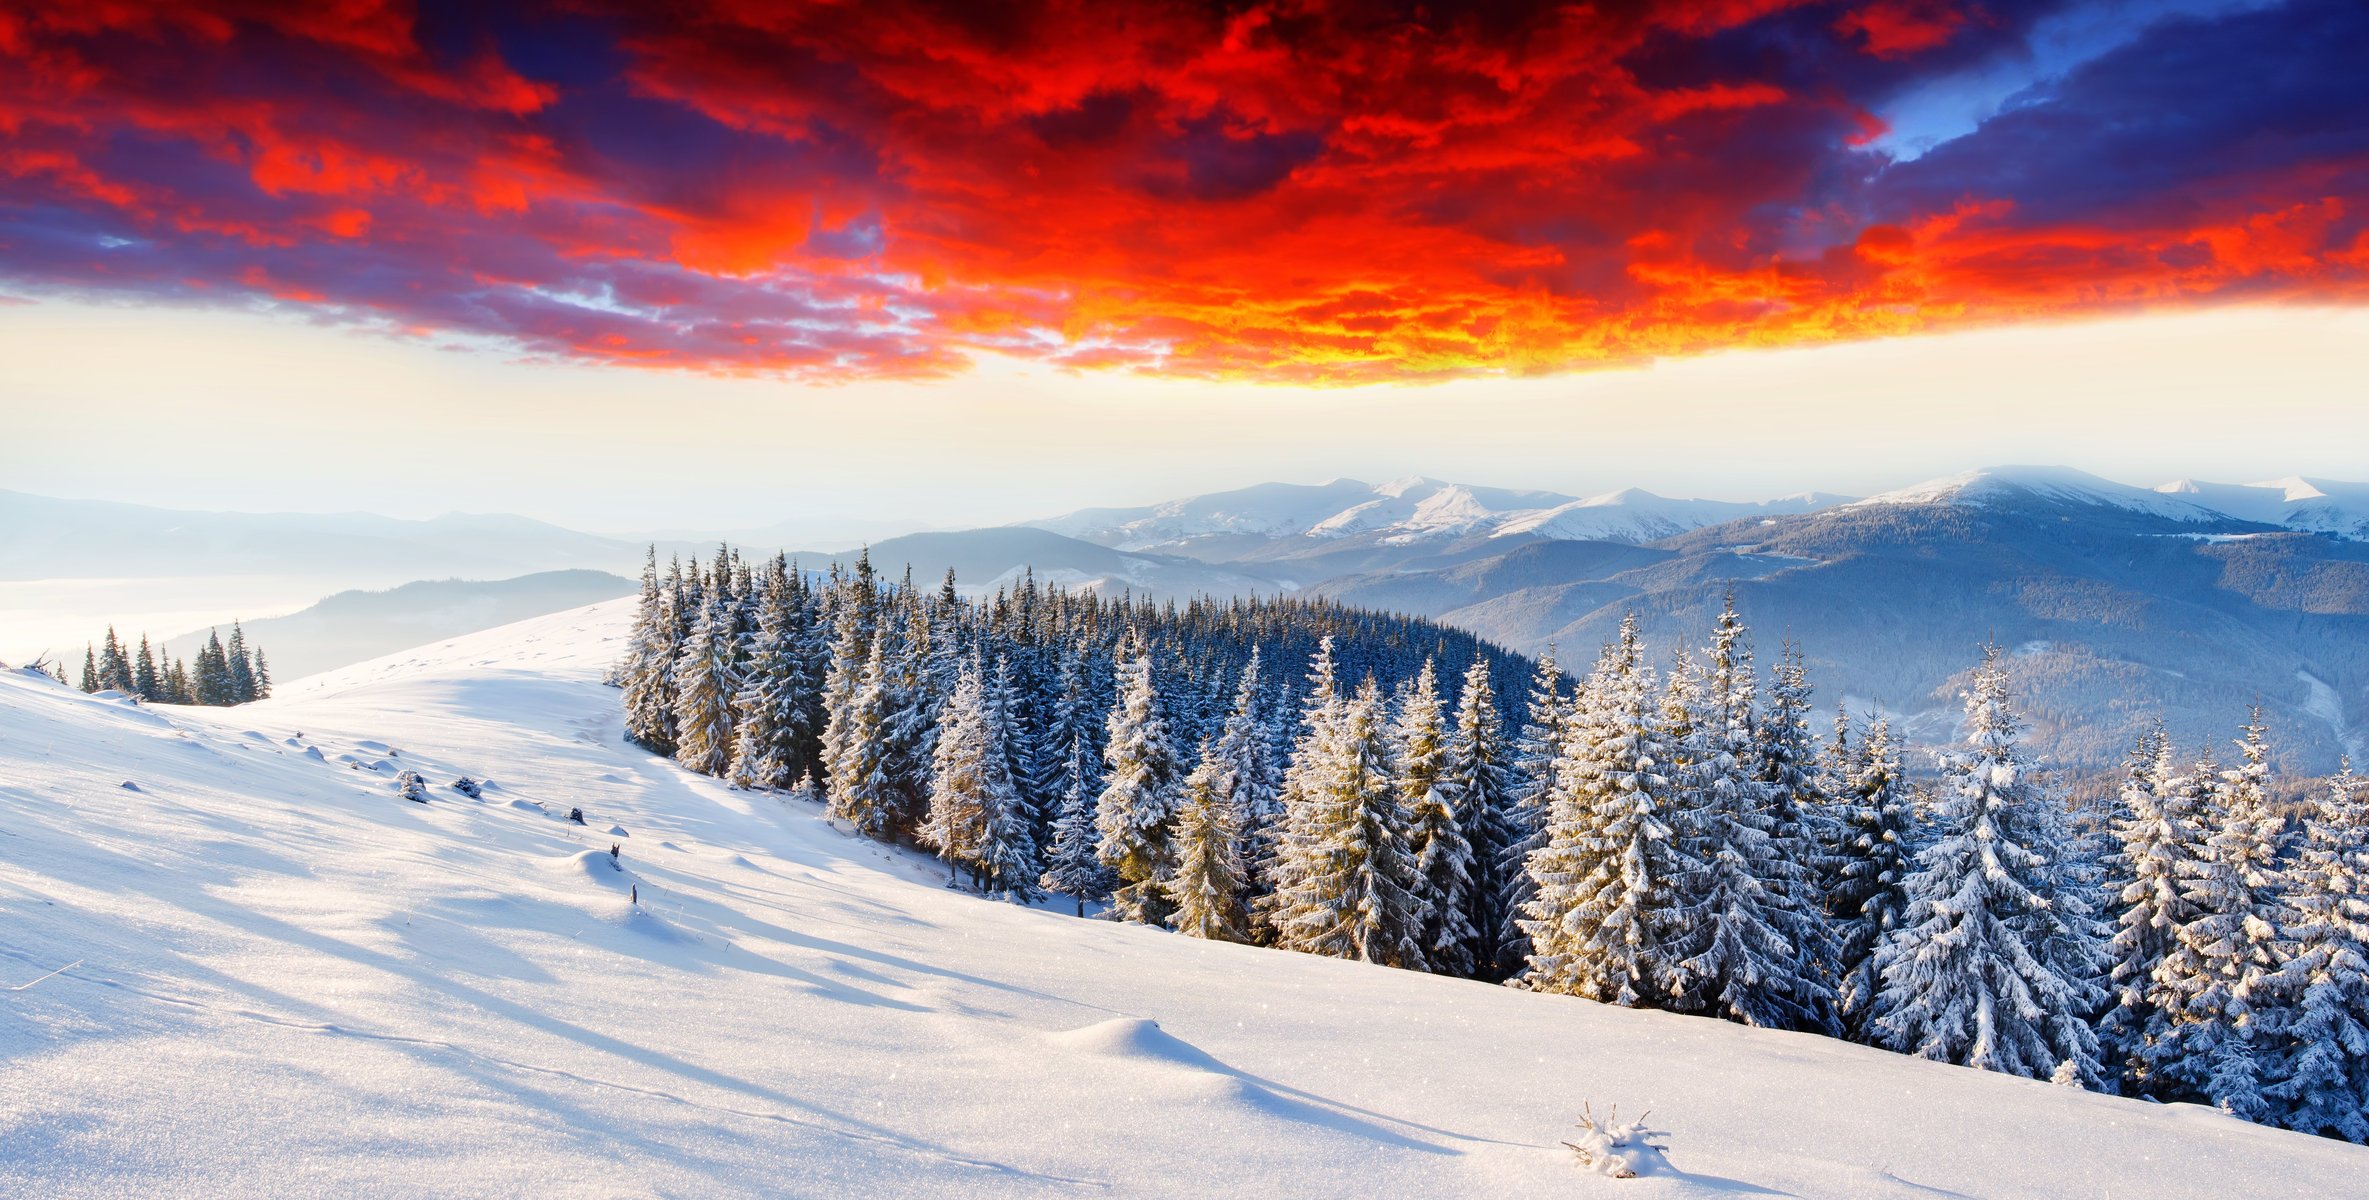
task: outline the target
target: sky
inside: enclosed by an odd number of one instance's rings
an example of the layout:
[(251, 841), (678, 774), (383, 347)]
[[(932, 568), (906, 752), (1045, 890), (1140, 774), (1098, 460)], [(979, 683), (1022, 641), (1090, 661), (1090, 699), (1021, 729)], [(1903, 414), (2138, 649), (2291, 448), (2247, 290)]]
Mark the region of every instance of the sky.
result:
[(2369, 226), (2369, 7), (2336, 0), (1768, 0), (1580, 6), (1233, 3), (508, 4), (0, 4), (0, 487), (196, 507), (512, 511), (611, 530), (817, 522), (958, 525), (1282, 479), (1421, 474), (1511, 486), (1749, 496), (1811, 488), (1861, 492), (1997, 461), (2067, 462), (2124, 479), (2369, 474), (2361, 364)]

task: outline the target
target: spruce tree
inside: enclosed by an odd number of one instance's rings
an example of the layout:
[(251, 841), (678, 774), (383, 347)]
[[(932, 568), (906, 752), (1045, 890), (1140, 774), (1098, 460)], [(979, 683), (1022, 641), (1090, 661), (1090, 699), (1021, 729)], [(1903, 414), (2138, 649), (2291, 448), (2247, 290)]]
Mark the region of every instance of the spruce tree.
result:
[(138, 653), (133, 665), (133, 690), (144, 702), (158, 702), (163, 700), (162, 680), (158, 673), (149, 639), (144, 633), (141, 637)]
[(2282, 823), (2269, 806), (2266, 734), (2257, 708), (2240, 742), (2241, 764), (2220, 774), (2219, 784), (2205, 799), (2198, 823), (2207, 831), (2181, 892), (2191, 908), (2158, 970), (2168, 986), (2169, 1025), (2153, 1059), (2159, 1089), (2171, 1097), (2198, 1099), (2246, 1120), (2261, 1120), (2271, 1112), (2264, 1090), (2273, 1047), (2262, 1017), (2278, 1003), (2272, 994), (2286, 955), (2279, 926), (2286, 918), (2282, 898), (2285, 886), (2278, 860)]
[(1282, 851), (1286, 882), (1277, 895), (1274, 918), (1281, 946), (1306, 952), (1420, 970), (1425, 964), (1420, 943), (1424, 913), (1420, 879), (1409, 843), (1408, 818), (1395, 785), (1387, 716), (1378, 683), (1369, 675), (1354, 698), (1341, 702), (1321, 741), (1309, 747), (1305, 766), (1294, 756), (1303, 789), (1294, 799), (1304, 811), (1291, 822)]
[(253, 651), (253, 665), (252, 674), (255, 699), (268, 699), (272, 695), (273, 683), (264, 652), (258, 645)]
[[(1791, 943), (1796, 960), (1783, 974), (1796, 981), (1788, 999), (1795, 1011), (1774, 1021), (1787, 1027), (1832, 1035), (1841, 1032), (1832, 997), (1839, 955), (1818, 883), (1839, 869), (1821, 854), (1821, 847), (1840, 842), (1830, 804), (1820, 790), (1815, 736), (1808, 722), (1811, 690), (1798, 646), (1788, 643), (1774, 672), (1767, 708), (1755, 724), (1759, 779), (1763, 788), (1770, 851), (1762, 879), (1772, 898), (1772, 925)], [(1740, 630), (1731, 599), (1726, 615)]]
[(729, 611), (720, 597), (706, 603), (682, 648), (674, 670), (675, 683), (676, 759), (691, 771), (707, 775), (722, 775), (729, 764), (733, 745), (732, 698), (736, 690), (732, 676), (732, 642)]
[(1662, 911), (1647, 915), (1658, 938), (1671, 946), (1675, 959), (1663, 1004), (1677, 1011), (1701, 1013), (1760, 1027), (1795, 1028), (1822, 993), (1816, 980), (1801, 975), (1791, 898), (1782, 890), (1789, 877), (1774, 861), (1780, 852), (1768, 785), (1756, 777), (1757, 751), (1750, 722), (1750, 660), (1740, 658), (1732, 641), (1715, 642), (1712, 670), (1705, 674), (1681, 651), (1669, 677), (1661, 718), (1668, 785), (1663, 811), (1673, 833)]
[(1100, 834), (1095, 820), (1095, 799), (1098, 788), (1090, 765), (1084, 760), (1088, 750), (1084, 738), (1072, 743), (1072, 763), (1054, 824), (1046, 871), (1039, 881), (1046, 890), (1072, 896), (1078, 916), (1084, 916), (1086, 903), (1106, 901), (1116, 884), (1116, 876), (1100, 859), (1098, 851)]
[(1879, 947), (1903, 926), (1909, 905), (1907, 881), (1913, 869), (1914, 815), (1888, 717), (1878, 716), (1848, 754), (1841, 799), (1843, 804), (1839, 879), (1828, 906), (1837, 918), (1838, 985), (1836, 1002), (1848, 1037), (1871, 1041), (1880, 985), (1877, 968)]
[(802, 707), (801, 692), (806, 684), (801, 651), (795, 640), (795, 615), (786, 573), (778, 570), (763, 583), (759, 600), (757, 628), (750, 638), (740, 686), (732, 701), (736, 727), (730, 775), (738, 787), (778, 789), (788, 787), (808, 769), (798, 756)]
[(95, 653), (90, 645), (86, 642), (86, 656), (81, 675), (79, 689), (86, 694), (94, 694), (101, 690), (101, 686)]
[(1266, 866), (1272, 856), (1282, 811), (1278, 794), (1281, 784), (1260, 702), (1262, 667), (1259, 649), (1254, 646), (1237, 684), (1234, 699), (1211, 749), (1216, 771), (1214, 785), (1236, 824), (1247, 897), (1256, 897), (1269, 891)]
[(1965, 748), (1943, 759), (1944, 793), (1935, 819), (1937, 838), (1919, 852), (1907, 886), (1910, 902), (1905, 923), (1878, 948), (1878, 1035), (1889, 1047), (1926, 1058), (2033, 1078), (2085, 1083), (2097, 1078), (2097, 1041), (2086, 1019), (2097, 1001), (2092, 962), (2059, 960), (2067, 944), (2063, 910), (2077, 907), (2078, 897), (2059, 887), (2046, 851), (2065, 842), (2060, 803), (2040, 786), (2021, 746), (2022, 722), (2012, 708), (2004, 662), (1997, 645), (1991, 645), (1967, 695)]
[(1528, 862), (1546, 843), (1548, 797), (1555, 785), (1554, 772), (1564, 750), (1571, 713), (1562, 694), (1562, 673), (1552, 647), (1537, 662), (1526, 699), (1526, 720), (1513, 745), (1510, 803), (1504, 808), (1506, 841), (1496, 860), (1501, 891), (1496, 906), (1505, 916), (1495, 932), (1498, 940), (1496, 959), (1500, 970), (1510, 974), (1524, 969), (1532, 947), (1524, 923), (1526, 906), (1536, 890)]
[(645, 561), (635, 618), (625, 654), (612, 673), (623, 690), (625, 737), (655, 753), (670, 754), (674, 751), (673, 697), (671, 684), (674, 661), (679, 651), (673, 636), (674, 620), (670, 612), (671, 594), (661, 591), (653, 547)]
[(850, 822), (861, 835), (886, 840), (893, 827), (896, 801), (882, 766), (886, 750), (883, 733), (888, 684), (884, 645), (873, 640), (865, 662), (854, 677), (848, 699), (830, 713), (830, 725), (835, 752), (826, 784), (826, 814)]
[(1146, 924), (1165, 924), (1170, 908), (1162, 885), (1174, 865), (1172, 824), (1179, 798), (1180, 771), (1154, 682), (1152, 658), (1147, 648), (1138, 647), (1122, 656), (1116, 667), (1118, 698), (1106, 721), (1105, 786), (1096, 801), (1099, 858), (1118, 878), (1112, 909), (1121, 919)]
[(1007, 763), (979, 667), (975, 661), (959, 666), (954, 689), (945, 706), (943, 730), (934, 747), (932, 784), (926, 814), (917, 831), (917, 840), (943, 858), (952, 869), (969, 867), (977, 883), (985, 884), (984, 865), (991, 811), (1015, 801)]
[(1506, 744), (1486, 658), (1476, 658), (1464, 677), (1439, 786), (1470, 848), (1471, 872), (1466, 917), (1472, 932), (1473, 975), (1488, 980), (1501, 980), (1518, 968), (1518, 963), (1501, 962), (1497, 956), (1503, 940), (1497, 935), (1509, 917), (1504, 905), (1511, 889), (1504, 875), (1506, 856), (1515, 839), (1509, 813), (1513, 795), (1510, 747)]
[(1240, 834), (1236, 808), (1221, 785), (1228, 769), (1212, 743), (1204, 743), (1197, 765), (1185, 780), (1183, 801), (1177, 815), (1174, 834), (1176, 867), (1164, 886), (1172, 913), (1171, 924), (1178, 932), (1205, 939), (1241, 942), (1249, 938), (1248, 916), (1243, 902), (1248, 885), (1239, 850)]
[(2369, 783), (2353, 773), (2350, 762), (2316, 797), (2305, 823), (2306, 841), (2290, 877), (2290, 953), (2270, 991), (2290, 1001), (2277, 1013), (2275, 1058), (2266, 1074), (2272, 1081), (2265, 1089), (2272, 1122), (2288, 1129), (2369, 1143)]
[(1581, 690), (1547, 796), (1545, 843), (1528, 861), (1534, 892), (1521, 911), (1532, 948), (1522, 980), (1524, 987), (1632, 1006), (1659, 1004), (1670, 990), (1676, 959), (1665, 914), (1674, 877), (1686, 870), (1667, 819), (1672, 780), (1662, 772), (1671, 755), (1663, 743), (1651, 671), (1644, 666), (1636, 619), (1631, 613)]
[(2140, 736), (2126, 760), (2113, 832), (2118, 844), (2108, 866), (2108, 899), (2116, 926), (2109, 945), (2108, 1008), (2100, 1022), (2101, 1051), (2132, 1094), (2153, 1093), (2153, 1048), (2165, 1037), (2171, 1017), (2164, 1007), (2169, 997), (2159, 979), (2159, 970), (2176, 940), (2177, 930), (2196, 915), (2182, 890), (2194, 873), (2202, 835), (2194, 806), (2204, 793), (2175, 767), (2169, 736), (2159, 721)]
[(234, 621), (232, 635), (225, 647), (225, 669), (228, 681), (228, 704), (245, 704), (257, 698), (257, 691), (252, 662), (240, 622)]

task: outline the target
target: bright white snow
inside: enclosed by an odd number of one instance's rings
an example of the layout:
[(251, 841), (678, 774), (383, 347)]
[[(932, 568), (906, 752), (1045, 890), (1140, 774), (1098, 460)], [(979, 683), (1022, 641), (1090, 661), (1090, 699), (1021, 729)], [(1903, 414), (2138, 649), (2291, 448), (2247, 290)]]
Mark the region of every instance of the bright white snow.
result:
[[(2332, 1196), (2357, 1191), (2369, 1152), (2180, 1107), (2159, 1107), (1917, 1061), (1851, 1045), (1087, 921), (947, 891), (936, 866), (842, 834), (803, 806), (691, 776), (620, 742), (616, 693), (597, 680), (620, 647), (630, 600), (540, 619), (287, 685), (277, 700), (232, 710), (167, 710), (94, 699), (16, 671), (0, 673), (0, 987), (62, 973), (0, 998), (0, 1195), (1265, 1195)], [(1586, 1173), (1563, 1143), (1586, 1105), (1651, 1116), (1671, 1170), (1624, 1182)], [(432, 782), (426, 805), (398, 799), (393, 778), (407, 768)], [(494, 783), (476, 801), (446, 786), (462, 773)]]

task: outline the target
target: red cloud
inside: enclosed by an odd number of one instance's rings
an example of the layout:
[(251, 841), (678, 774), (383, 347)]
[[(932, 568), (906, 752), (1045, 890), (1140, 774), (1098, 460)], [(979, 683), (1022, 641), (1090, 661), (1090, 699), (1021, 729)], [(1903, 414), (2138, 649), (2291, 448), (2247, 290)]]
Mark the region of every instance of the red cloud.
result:
[(31, 286), (270, 301), (407, 334), (439, 329), (505, 340), (535, 354), (671, 368), (832, 378), (950, 372), (984, 349), (1065, 366), (1336, 383), (1554, 371), (1739, 345), (1795, 344), (2233, 294), (2351, 298), (2363, 289), (2361, 168), (2332, 160), (2246, 166), (2179, 207), (2153, 201), (2065, 218), (1977, 174), (1896, 202), (1874, 184), (1870, 103), (1914, 59), (2008, 27), (1964, 5), (1893, 0), (1847, 6), (1748, 0), (1723, 5), (1498, 7), (1485, 16), (1406, 17), (1405, 9), (1278, 2), (1229, 11), (1147, 0), (998, 5), (766, 3), (700, 0), (664, 10), (586, 2), (472, 28), (439, 26), (396, 2), (6, 6), (0, 6), (0, 271)]

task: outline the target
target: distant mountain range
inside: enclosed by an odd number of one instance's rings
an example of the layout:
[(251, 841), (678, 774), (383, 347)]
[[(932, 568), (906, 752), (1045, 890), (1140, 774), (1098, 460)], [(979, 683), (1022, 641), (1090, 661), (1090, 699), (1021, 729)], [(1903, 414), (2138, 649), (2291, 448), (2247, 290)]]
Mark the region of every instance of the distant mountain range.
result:
[[(2087, 768), (2111, 764), (2143, 721), (2160, 712), (2187, 745), (2222, 741), (2256, 699), (2267, 709), (2291, 768), (2329, 771), (2343, 753), (2369, 761), (2369, 485), (2300, 478), (2245, 485), (2183, 481), (2142, 489), (2064, 468), (2010, 467), (1969, 472), (1859, 499), (1812, 492), (1760, 502), (1671, 499), (1632, 489), (1587, 498), (1412, 479), (1382, 483), (1268, 484), (1141, 507), (1089, 509), (1021, 525), (893, 536), (869, 547), (877, 568), (932, 587), (949, 567), (972, 595), (1011, 585), (1027, 570), (1049, 584), (1158, 598), (1300, 591), (1437, 618), (1530, 653), (1553, 646), (1581, 670), (1627, 611), (1639, 612), (1661, 651), (1677, 635), (1699, 638), (1731, 589), (1771, 655), (1791, 636), (1814, 663), (1822, 701), (1895, 712), (1929, 740), (1948, 736), (1959, 678), (1989, 637), (2010, 646), (2038, 737), (2062, 762)], [(645, 545), (509, 517), (457, 516), (410, 523), (363, 515), (320, 517), (193, 514), (0, 494), (0, 577), (157, 576), (239, 568), (494, 575), (569, 566), (630, 574)], [(441, 583), (367, 602), (446, 614), (431, 641), (485, 598), (458, 599)], [(540, 601), (503, 601), (504, 621), (531, 614), (518, 605), (581, 603), (565, 588), (536, 588)], [(257, 638), (282, 661), (297, 641), (256, 622)], [(714, 542), (687, 537), (659, 552), (707, 554)], [(807, 551), (796, 556), (813, 569), (853, 554)], [(735, 540), (751, 554), (775, 547)]]
[[(290, 680), (437, 641), (632, 594), (637, 584), (621, 576), (590, 570), (562, 570), (494, 581), (439, 580), (414, 582), (383, 591), (347, 591), (332, 595), (305, 609), (286, 616), (247, 621), (243, 626), (250, 643), (264, 648), (276, 679)], [(192, 658), (211, 630), (198, 630), (165, 641), (167, 653)], [(218, 630), (226, 637), (227, 621)]]

